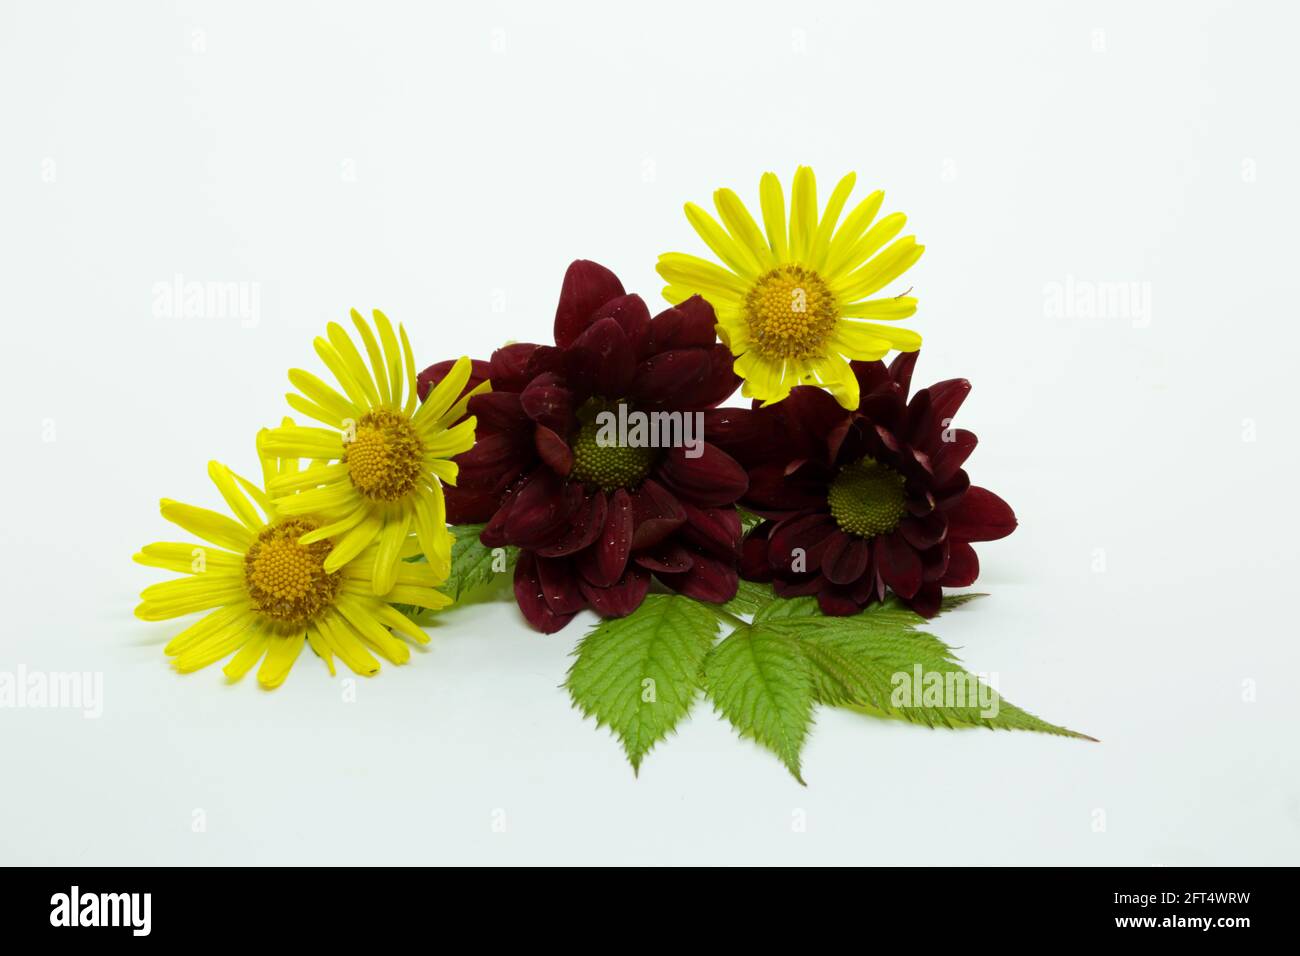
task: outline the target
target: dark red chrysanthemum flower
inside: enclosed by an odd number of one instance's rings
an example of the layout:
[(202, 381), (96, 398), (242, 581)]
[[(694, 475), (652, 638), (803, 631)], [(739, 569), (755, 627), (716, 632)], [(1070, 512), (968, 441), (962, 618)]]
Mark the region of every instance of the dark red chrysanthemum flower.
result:
[(706, 426), (710, 438), (747, 466), (750, 486), (741, 504), (767, 519), (746, 536), (740, 572), (748, 580), (772, 581), (781, 596), (816, 595), (824, 613), (847, 616), (884, 597), (887, 587), (922, 616), (931, 617), (939, 610), (943, 587), (963, 587), (974, 583), (980, 566), (970, 542), (994, 540), (1012, 533), (1017, 523), (1011, 508), (994, 493), (972, 485), (962, 466), (978, 441), (973, 433), (951, 427), (951, 420), (969, 392), (971, 383), (964, 379), (946, 380), (908, 397), (912, 371), (919, 353), (902, 353), (887, 367), (881, 362), (852, 362), (862, 395), (859, 409), (847, 413), (823, 390), (798, 386), (784, 402), (763, 408), (711, 411)]
[[(487, 547), (516, 546), (522, 550), (515, 574), (515, 594), (521, 609), (532, 626), (547, 633), (561, 629), (585, 606), (604, 616), (624, 616), (640, 605), (654, 576), (668, 587), (704, 601), (727, 601), (736, 593), (742, 529), (735, 504), (748, 485), (745, 471), (735, 460), (688, 429), (684, 415), (714, 408), (738, 387), (729, 349), (716, 341), (714, 309), (698, 295), (653, 317), (640, 297), (626, 294), (616, 275), (596, 263), (579, 260), (566, 272), (554, 325), (555, 345), (513, 344), (496, 351), (489, 362), (476, 363), (471, 386), (490, 379), (492, 392), (472, 397), (468, 412), (478, 417), (476, 447), (458, 457), (458, 487), (446, 489), (449, 522), (488, 522), (480, 538)], [(639, 440), (610, 444), (607, 412), (617, 421), (652, 423)], [(445, 374), (451, 363), (440, 363), (420, 375), (420, 396)], [(665, 448), (663, 438), (692, 440)]]

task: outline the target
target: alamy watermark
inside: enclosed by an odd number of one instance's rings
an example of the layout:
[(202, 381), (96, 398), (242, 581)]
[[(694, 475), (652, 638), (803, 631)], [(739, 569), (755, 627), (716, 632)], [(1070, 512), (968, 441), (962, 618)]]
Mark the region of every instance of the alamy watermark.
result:
[(998, 715), (1000, 708), (1000, 696), (997, 690), (998, 676), (995, 672), (974, 674), (960, 671), (924, 671), (918, 662), (910, 671), (899, 671), (891, 675), (891, 705), (895, 708), (909, 708), (916, 707), (977, 709), (983, 719), (992, 719)]
[(262, 316), (262, 283), (255, 281), (206, 281), (188, 280), (178, 272), (168, 281), (155, 282), (152, 288), (152, 314), (157, 318), (235, 320), (244, 328), (255, 328), (260, 324)]
[(704, 416), (702, 412), (644, 412), (629, 409), (626, 404), (619, 403), (617, 412), (605, 409), (595, 416), (596, 430), (595, 441), (598, 447), (660, 448), (682, 447), (686, 458), (697, 459), (703, 454)]
[(0, 671), (0, 709), (64, 709), (81, 710), (84, 718), (97, 719), (103, 715), (103, 672), (58, 672), (30, 671), (20, 663), (15, 671)]
[(1152, 291), (1150, 282), (1128, 281), (1097, 281), (1080, 279), (1068, 274), (1063, 281), (1050, 281), (1043, 286), (1045, 318), (1128, 320), (1134, 328), (1147, 328), (1152, 322)]

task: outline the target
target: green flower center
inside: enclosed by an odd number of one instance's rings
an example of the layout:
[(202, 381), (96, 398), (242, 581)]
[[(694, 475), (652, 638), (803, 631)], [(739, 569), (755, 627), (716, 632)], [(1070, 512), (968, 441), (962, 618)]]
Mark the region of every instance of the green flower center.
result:
[[(636, 487), (646, 477), (657, 460), (659, 449), (652, 447), (630, 447), (622, 442), (618, 429), (618, 408), (621, 402), (608, 402), (592, 399), (578, 411), (579, 428), (571, 443), (573, 454), (572, 477), (608, 491)], [(600, 414), (608, 411), (608, 416)]]
[(820, 355), (838, 320), (839, 311), (836, 299), (826, 282), (815, 272), (797, 265), (787, 265), (767, 272), (756, 281), (747, 294), (744, 306), (751, 336), (760, 354), (772, 358), (806, 358)]
[(904, 476), (869, 457), (864, 458), (842, 468), (831, 484), (828, 495), (831, 514), (843, 531), (865, 538), (869, 538), (893, 531), (905, 513)]

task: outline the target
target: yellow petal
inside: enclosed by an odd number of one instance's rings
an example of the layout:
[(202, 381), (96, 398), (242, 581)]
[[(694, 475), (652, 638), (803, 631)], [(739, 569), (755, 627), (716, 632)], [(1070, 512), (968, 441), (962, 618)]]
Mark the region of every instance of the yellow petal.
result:
[(208, 569), (243, 570), (243, 556), (220, 549), (192, 543), (172, 542), (158, 542), (144, 546), (141, 551), (133, 556), (134, 561), (142, 565), (188, 574), (202, 573)]
[(872, 319), (882, 321), (895, 321), (907, 318), (915, 313), (918, 299), (910, 296), (899, 296), (890, 298), (866, 300), (841, 307), (841, 315), (847, 317)]
[(373, 594), (382, 595), (389, 591), (396, 584), (397, 566), (401, 562), (400, 554), (401, 548), (409, 532), (411, 515), (408, 511), (404, 510), (399, 514), (389, 517), (379, 535), (379, 548), (374, 560), (374, 571), (372, 581)]
[(726, 232), (705, 210), (693, 203), (686, 203), (685, 210), (688, 221), (713, 252), (737, 274), (752, 279), (758, 276), (760, 268), (756, 259), (744, 246), (736, 242)]
[(853, 301), (869, 296), (883, 288), (908, 269), (919, 259), (925, 246), (917, 245), (913, 236), (908, 236), (896, 242), (869, 263), (847, 277), (832, 284), (832, 289), (842, 301)]
[(745, 394), (769, 404), (780, 401), (789, 395), (790, 387), (784, 380), (784, 360), (769, 360), (755, 350), (751, 350), (736, 358), (733, 370), (745, 380)]
[(839, 216), (856, 182), (856, 174), (851, 172), (839, 181), (832, 193), (817, 229), (809, 254), (809, 261), (814, 269), (821, 269), (825, 264), (829, 251), (830, 245)]
[(427, 394), (424, 402), (417, 414), (417, 418), (435, 420), (442, 417), (461, 394), (472, 373), (472, 361), (467, 357), (461, 356), (439, 383)]
[(254, 536), (250, 530), (225, 515), (210, 510), (189, 505), (169, 499), (163, 499), (160, 504), (161, 515), (167, 520), (207, 541), (234, 552), (244, 553), (252, 542)]
[(767, 172), (760, 178), (760, 201), (766, 234), (770, 248), (778, 261), (788, 261), (788, 252), (784, 195), (779, 181), (774, 173)]
[(164, 653), (169, 656), (176, 656), (212, 637), (218, 637), (227, 632), (241, 631), (252, 622), (252, 613), (246, 604), (223, 607), (208, 614), (173, 637), (164, 648)]
[(791, 205), (789, 246), (791, 259), (797, 262), (808, 262), (814, 235), (816, 231), (818, 214), (815, 175), (809, 166), (799, 166), (796, 171), (793, 184)]
[(762, 233), (752, 216), (734, 191), (722, 187), (714, 192), (714, 202), (723, 223), (733, 238), (747, 249), (758, 264), (764, 269), (770, 269), (774, 263), (771, 251), (763, 237)]
[(922, 345), (922, 336), (910, 329), (903, 327), (880, 325), (875, 323), (850, 321), (844, 320), (837, 325), (836, 338), (846, 338), (851, 335), (863, 339), (872, 338), (886, 342), (890, 348), (903, 352), (917, 351)]
[(238, 486), (230, 470), (217, 461), (208, 461), (208, 474), (231, 509), (232, 513), (251, 531), (256, 532), (262, 528), (264, 523), (254, 507)]
[(835, 233), (831, 241), (826, 262), (826, 271), (833, 274), (847, 258), (848, 254), (858, 240), (870, 225), (883, 202), (884, 192), (877, 190), (869, 195), (856, 206), (845, 219), (843, 224)]
[(403, 383), (404, 368), (402, 352), (390, 321), (382, 311), (375, 309), (373, 313), (374, 321), (383, 350), (389, 387), (390, 400), (394, 407), (402, 406), (404, 400)]
[(328, 573), (335, 572), (366, 548), (379, 534), (383, 526), (383, 517), (375, 512), (367, 512), (364, 518), (338, 540), (332, 550), (323, 563), (324, 570)]
[(290, 672), (304, 645), (306, 632), (305, 630), (285, 635), (278, 634), (270, 638), (268, 649), (258, 673), (258, 682), (263, 688), (272, 689), (281, 685)]
[[(327, 324), (327, 337), (345, 363), (353, 378), (365, 392), (371, 406), (381, 405), (387, 401), (386, 390), (377, 387), (374, 373), (368, 367), (345, 329), (337, 323), (331, 322)], [(349, 312), (356, 327), (362, 331), (363, 342), (372, 361), (377, 353), (371, 351), (373, 340), (368, 328), (354, 308)]]
[(747, 294), (750, 286), (744, 279), (714, 263), (685, 253), (665, 253), (660, 255), (655, 270), (670, 284), (704, 294), (708, 297), (719, 296), (725, 301), (742, 301)]
[(252, 666), (261, 658), (272, 638), (264, 629), (260, 629), (223, 668), (223, 672), (229, 680), (236, 681), (243, 677)]

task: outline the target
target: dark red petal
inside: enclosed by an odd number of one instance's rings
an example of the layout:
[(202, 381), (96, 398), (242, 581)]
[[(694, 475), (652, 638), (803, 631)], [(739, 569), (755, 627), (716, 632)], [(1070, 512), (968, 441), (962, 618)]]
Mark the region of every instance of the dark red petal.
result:
[(712, 603), (721, 603), (731, 600), (737, 594), (739, 578), (735, 563), (696, 553), (691, 569), (683, 574), (660, 574), (656, 575), (666, 586), (688, 597)]
[(539, 548), (554, 544), (560, 539), (574, 513), (583, 506), (584, 494), (580, 484), (565, 485), (549, 468), (538, 468), (514, 496), (510, 514), (506, 522), (505, 535), (509, 544), (525, 548)]
[(686, 522), (686, 512), (682, 504), (673, 494), (651, 479), (646, 479), (637, 490), (631, 493), (634, 529), (632, 548), (638, 550), (651, 547), (670, 535)]
[(922, 583), (939, 582), (943, 577), (947, 568), (951, 542), (945, 540), (939, 544), (918, 552), (922, 567)]
[(825, 576), (834, 584), (847, 586), (853, 584), (867, 571), (871, 550), (871, 543), (866, 539), (841, 533), (832, 537), (823, 555), (820, 567)]
[(728, 347), (720, 343), (706, 351), (710, 365), (705, 374), (693, 385), (684, 388), (682, 392), (670, 400), (678, 409), (707, 409), (715, 407), (734, 393), (741, 381), (734, 371), (734, 359)]
[(630, 496), (626, 490), (618, 489), (608, 498), (607, 517), (601, 533), (591, 547), (577, 556), (578, 568), (585, 580), (599, 588), (612, 586), (622, 577), (628, 563), (633, 529), (633, 516)]
[(767, 410), (730, 408), (715, 409), (704, 412), (704, 432), (709, 442), (722, 449), (746, 467), (777, 461), (785, 461), (785, 445), (773, 440), (775, 422), (771, 412), (775, 406)]
[(514, 503), (514, 498), (512, 494), (505, 499), (500, 507), (489, 519), (480, 535), (480, 543), (489, 548), (506, 547), (508, 543), (505, 528)]
[(898, 387), (902, 398), (905, 399), (909, 391), (913, 371), (919, 355), (919, 351), (899, 353), (890, 364), (889, 369), (890, 376)]
[[(448, 360), (429, 366), (417, 376), (417, 394), (422, 402), (427, 396), (428, 392), (440, 382), (455, 365), (455, 360)], [(471, 374), (461, 393), (462, 396), (490, 378), (490, 363), (480, 360), (473, 360)]]
[(650, 313), (645, 303), (638, 294), (630, 294), (607, 301), (593, 316), (593, 322), (598, 322), (605, 318), (613, 318), (620, 325), (639, 362), (649, 354), (648, 341), (649, 337)]
[(1015, 516), (1009, 505), (994, 493), (978, 486), (971, 486), (957, 504), (948, 512), (949, 536), (955, 541), (988, 541), (1000, 539), (1010, 534), (1018, 526)]
[(636, 366), (629, 394), (643, 404), (675, 403), (675, 396), (686, 390), (695, 388), (708, 377), (712, 368), (711, 356), (707, 350), (696, 348), (664, 352), (653, 355)]
[(551, 429), (539, 424), (534, 428), (534, 444), (540, 459), (558, 475), (565, 477), (571, 472), (573, 464), (573, 453), (567, 443)]
[(573, 614), (556, 615), (547, 602), (537, 568), (537, 558), (530, 552), (521, 552), (515, 571), (514, 580), (514, 591), (517, 603), (530, 625), (543, 633), (553, 633), (560, 630), (572, 620)]
[(945, 486), (970, 456), (977, 444), (978, 439), (974, 433), (963, 429), (954, 429), (945, 433), (946, 439), (941, 441), (931, 456), (931, 468), (936, 486)]
[(481, 437), (472, 448), (455, 459), (459, 469), (457, 483), (462, 490), (469, 491), (497, 493), (502, 492), (526, 468), (536, 461), (529, 437), (510, 433), (497, 433)]
[(805, 480), (801, 475), (787, 476), (783, 464), (770, 464), (752, 468), (749, 473), (749, 486), (744, 498), (745, 504), (761, 514), (774, 515), (781, 513), (791, 513), (826, 507), (827, 483), (821, 480)]
[(750, 532), (743, 541), (740, 562), (740, 574), (747, 580), (764, 582), (772, 579), (774, 571), (768, 559), (769, 542), (766, 533), (771, 530), (772, 523), (764, 522)]
[(628, 394), (636, 364), (635, 354), (622, 328), (614, 318), (604, 318), (595, 322), (583, 332), (568, 350), (565, 359), (566, 376), (578, 392), (595, 394), (608, 398), (620, 398)]
[(861, 397), (857, 414), (857, 420), (873, 425), (893, 429), (901, 426), (906, 406), (901, 393), (894, 384), (893, 391), (883, 391)]
[[(830, 543), (832, 536), (841, 533), (835, 521), (829, 514), (820, 513), (790, 520), (776, 525), (770, 536), (768, 558), (772, 567), (795, 573), (806, 571), (814, 572), (819, 569), (825, 550)], [(795, 562), (802, 556), (802, 567), (795, 569)]]
[(532, 343), (514, 343), (496, 350), (492, 355), (489, 363), (493, 391), (521, 392), (532, 376), (528, 374), (528, 368), (533, 355), (541, 347)]
[(567, 352), (566, 349), (550, 346), (537, 346), (529, 357), (528, 361), (523, 373), (524, 386), (539, 375), (562, 372)]
[(710, 555), (734, 562), (739, 552), (742, 535), (742, 527), (739, 515), (734, 507), (715, 509), (700, 509), (688, 503), (683, 503), (687, 518), (685, 525), (680, 529), (678, 536), (681, 540)]
[(572, 426), (575, 403), (573, 393), (562, 384), (558, 376), (553, 373), (544, 373), (531, 380), (519, 396), (521, 410), (528, 418), (561, 434), (567, 434)]
[(964, 587), (972, 585), (978, 577), (979, 565), (977, 554), (969, 544), (964, 542), (950, 543), (949, 559), (945, 573), (938, 583), (945, 587)]
[(863, 609), (849, 595), (832, 588), (824, 588), (817, 593), (818, 605), (823, 614), (830, 616), (852, 616)]
[(927, 389), (936, 421), (940, 429), (949, 428), (952, 420), (970, 392), (971, 384), (967, 379), (949, 379), (932, 385)]
[(579, 578), (579, 586), (593, 610), (603, 617), (620, 617), (628, 615), (638, 608), (647, 594), (650, 583), (650, 573), (644, 569), (634, 565), (627, 568), (622, 577), (612, 586), (603, 588), (595, 586), (585, 579)]
[(820, 573), (806, 575), (793, 575), (775, 578), (772, 583), (775, 593), (781, 598), (792, 598), (816, 594), (830, 585)]
[(924, 516), (918, 517), (907, 516), (901, 520), (897, 530), (914, 548), (921, 550), (931, 547), (943, 540), (947, 533), (947, 519), (943, 512), (934, 511)]
[(852, 418), (852, 413), (846, 411), (830, 393), (822, 389), (802, 386), (793, 389), (787, 399), (773, 407), (780, 410), (785, 420), (779, 435), (769, 434), (769, 441), (778, 442), (789, 450), (787, 460), (797, 458), (809, 458), (828, 463), (835, 459)]
[(897, 388), (884, 363), (879, 361), (852, 361), (851, 367), (858, 381), (860, 396), (864, 398), (880, 392), (896, 392)]
[(690, 551), (674, 539), (669, 539), (647, 550), (636, 553), (633, 558), (636, 564), (649, 570), (667, 574), (684, 573), (694, 565), (694, 559)]
[[(659, 463), (656, 476), (665, 487), (687, 501), (701, 507), (717, 507), (734, 504), (748, 489), (748, 478), (744, 469), (731, 457), (716, 447), (705, 442), (692, 449), (680, 447), (669, 448)], [(698, 457), (688, 457), (688, 451), (696, 453)]]
[[(908, 513), (915, 516), (921, 516), (928, 515), (936, 509), (936, 499), (930, 491), (919, 491), (913, 494), (909, 494), (905, 502), (905, 507)], [(963, 488), (960, 493), (965, 493)]]
[(869, 566), (868, 572), (859, 579), (849, 590), (849, 596), (861, 607), (865, 607), (870, 604), (883, 601), (886, 593), (886, 589), (883, 581), (873, 566)]
[(610, 300), (624, 295), (625, 291), (620, 281), (611, 271), (596, 263), (588, 260), (577, 260), (568, 267), (563, 283), (554, 323), (554, 335), (556, 344), (562, 348), (572, 344), (589, 325), (595, 312)]
[(874, 540), (873, 555), (877, 571), (888, 586), (902, 598), (910, 598), (916, 594), (922, 583), (922, 565), (919, 555), (900, 535), (892, 534), (877, 536)]
[(546, 557), (557, 557), (570, 555), (590, 546), (604, 529), (607, 517), (607, 504), (604, 492), (598, 490), (586, 499), (583, 505), (571, 518), (571, 522), (558, 541), (547, 547), (537, 549), (538, 555)]
[(520, 430), (528, 426), (528, 419), (521, 406), (519, 395), (511, 392), (498, 392), (494, 391), (473, 396), (468, 403), (468, 414), (476, 417), (477, 421), (475, 432), (477, 438), (499, 432)]
[(489, 492), (471, 492), (459, 487), (445, 486), (444, 491), (448, 523), (455, 525), (485, 522), (491, 518), (499, 506), (500, 496)]
[(917, 613), (928, 619), (934, 617), (939, 611), (942, 601), (942, 589), (940, 585), (935, 583), (928, 583), (923, 585), (913, 597), (905, 602)]
[(910, 445), (925, 448), (931, 440), (938, 440), (940, 430), (935, 417), (931, 395), (927, 390), (923, 389), (914, 395), (907, 407), (906, 424), (900, 435), (903, 440)]
[(699, 295), (693, 295), (685, 301), (658, 314), (650, 322), (649, 351), (656, 353), (674, 349), (711, 346), (717, 341), (716, 330), (717, 319), (712, 305)]
[(538, 556), (536, 560), (536, 571), (544, 598), (552, 612), (558, 616), (575, 614), (586, 606), (586, 601), (578, 585), (578, 577), (571, 561), (565, 558), (545, 558)]

